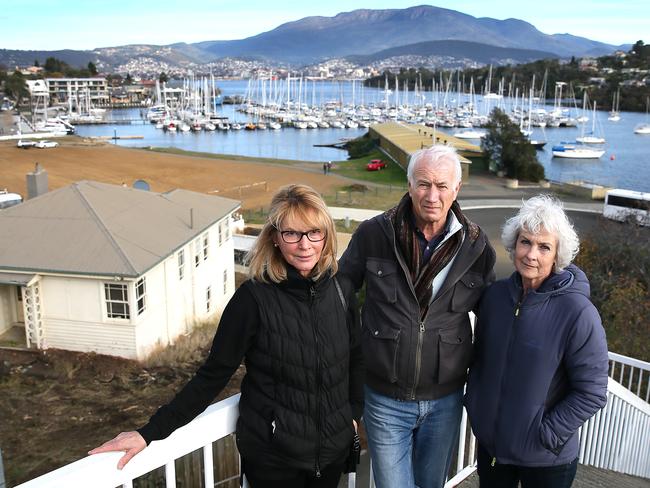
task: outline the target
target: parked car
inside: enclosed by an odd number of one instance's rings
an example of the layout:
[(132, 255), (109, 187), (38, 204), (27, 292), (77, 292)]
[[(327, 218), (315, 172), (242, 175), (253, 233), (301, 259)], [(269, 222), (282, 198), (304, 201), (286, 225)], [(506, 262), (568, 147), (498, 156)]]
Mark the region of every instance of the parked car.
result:
[(367, 170), (370, 171), (378, 171), (382, 169), (386, 168), (386, 163), (383, 161), (379, 159), (372, 159), (367, 165)]
[(36, 142), (31, 140), (18, 140), (16, 147), (21, 148), (27, 149), (36, 146)]
[(55, 141), (40, 140), (35, 146), (35, 147), (40, 148), (51, 148), (58, 147), (59, 143)]

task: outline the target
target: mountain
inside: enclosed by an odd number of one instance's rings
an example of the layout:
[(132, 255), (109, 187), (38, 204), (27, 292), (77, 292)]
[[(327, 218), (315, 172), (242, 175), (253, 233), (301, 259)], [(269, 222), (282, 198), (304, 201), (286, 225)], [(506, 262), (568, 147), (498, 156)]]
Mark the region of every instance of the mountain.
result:
[(467, 41), (429, 41), (387, 49), (368, 55), (354, 55), (345, 57), (348, 61), (360, 65), (368, 65), (372, 63), (390, 58), (406, 56), (431, 57), (442, 57), (467, 60), (484, 65), (492, 64), (496, 65), (525, 63), (540, 59), (557, 58), (555, 54), (545, 51), (498, 47)]
[(46, 58), (50, 57), (54, 57), (65, 62), (74, 67), (86, 67), (89, 61), (97, 62), (97, 55), (91, 51), (71, 50), (44, 51), (28, 50), (14, 50), (0, 49), (0, 63), (8, 67), (12, 68), (16, 66), (31, 66), (37, 59), (42, 66)]
[[(567, 34), (547, 35), (537, 30), (532, 24), (516, 19), (499, 20), (491, 18), (478, 18), (452, 10), (427, 5), (408, 8), (378, 10), (362, 9), (340, 13), (332, 17), (314, 16), (283, 24), (272, 30), (245, 39), (224, 41), (206, 41), (192, 44), (178, 43), (165, 46), (134, 45), (99, 48), (92, 51), (30, 51), (0, 50), (0, 62), (6, 66), (31, 65), (37, 58), (42, 64), (46, 57), (53, 56), (77, 67), (84, 66), (91, 60), (102, 70), (109, 71), (120, 65), (124, 65), (135, 59), (146, 58), (152, 61), (180, 67), (194, 63), (201, 64), (225, 57), (266, 60), (270, 63), (292, 64), (298, 66), (315, 63), (327, 59), (356, 55), (371, 55), (380, 51), (435, 41), (468, 41), (500, 48), (540, 51), (544, 57), (594, 56), (612, 53), (618, 47)], [(451, 49), (451, 45), (444, 47), (440, 44), (436, 49)]]
[(312, 63), (326, 58), (341, 57), (358, 54), (370, 54), (381, 50), (428, 41), (447, 40), (468, 40), (497, 47), (540, 50), (564, 57), (612, 53), (617, 47), (575, 36), (544, 34), (528, 23), (517, 19), (500, 20), (489, 18), (478, 18), (449, 9), (425, 5), (403, 9), (372, 10), (364, 9), (341, 13), (333, 17), (308, 17), (281, 25), (275, 29), (245, 39), (229, 41), (209, 41), (193, 44), (216, 57), (256, 56), (260, 58), (299, 64)]

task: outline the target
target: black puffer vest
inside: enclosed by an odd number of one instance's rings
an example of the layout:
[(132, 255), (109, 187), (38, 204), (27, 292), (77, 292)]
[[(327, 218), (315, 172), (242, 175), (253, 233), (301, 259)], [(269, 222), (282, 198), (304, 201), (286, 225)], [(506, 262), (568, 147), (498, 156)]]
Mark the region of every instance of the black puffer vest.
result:
[(263, 469), (272, 469), (280, 467), (307, 470), (317, 473), (325, 466), (343, 461), (348, 451), (353, 435), (352, 416), (349, 397), (349, 379), (350, 337), (344, 309), (332, 278), (326, 277), (316, 282), (301, 277), (295, 270), (291, 269), (287, 280), (279, 284), (265, 284), (249, 280), (243, 285), (248, 287), (259, 306), (260, 323), (255, 342), (246, 355), (247, 373), (241, 386), (240, 415), (237, 426), (237, 444), (243, 459)]

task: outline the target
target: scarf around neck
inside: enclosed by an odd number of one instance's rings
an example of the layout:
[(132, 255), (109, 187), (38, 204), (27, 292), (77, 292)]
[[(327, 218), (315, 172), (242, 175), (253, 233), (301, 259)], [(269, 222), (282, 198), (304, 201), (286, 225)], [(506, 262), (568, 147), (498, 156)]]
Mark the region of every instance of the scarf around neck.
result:
[(468, 222), (462, 213), (456, 200), (454, 201), (450, 209), (463, 227), (463, 231), (454, 233), (438, 246), (433, 252), (430, 259), (425, 263), (420, 262), (422, 257), (412, 217), (413, 213), (411, 198), (407, 192), (396, 207), (387, 211), (387, 216), (394, 230), (397, 244), (408, 267), (419, 305), (421, 320), (425, 316), (432, 298), (432, 285), (434, 277), (449, 264), (460, 248), (468, 226)]

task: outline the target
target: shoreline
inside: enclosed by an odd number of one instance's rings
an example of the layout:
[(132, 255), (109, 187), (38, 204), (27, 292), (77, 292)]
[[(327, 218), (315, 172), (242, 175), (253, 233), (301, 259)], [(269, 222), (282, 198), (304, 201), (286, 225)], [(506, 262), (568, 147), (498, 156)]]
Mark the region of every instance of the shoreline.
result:
[[(13, 141), (0, 142), (0, 187), (27, 197), (26, 174), (33, 171), (37, 161), (48, 174), (49, 190), (54, 190), (81, 180), (91, 180), (130, 186), (138, 179), (146, 180), (154, 192), (165, 192), (178, 188), (231, 198), (242, 202), (242, 210), (258, 208), (267, 204), (272, 194), (282, 186), (299, 181), (313, 187), (321, 193), (333, 193), (349, 179), (335, 174), (323, 175), (319, 165), (310, 162), (218, 155), (163, 148), (154, 150), (138, 148), (130, 148), (77, 136), (69, 136), (58, 139), (60, 147), (45, 149), (18, 149)], [(253, 182), (264, 182), (265, 186), (252, 189), (248, 187)]]

